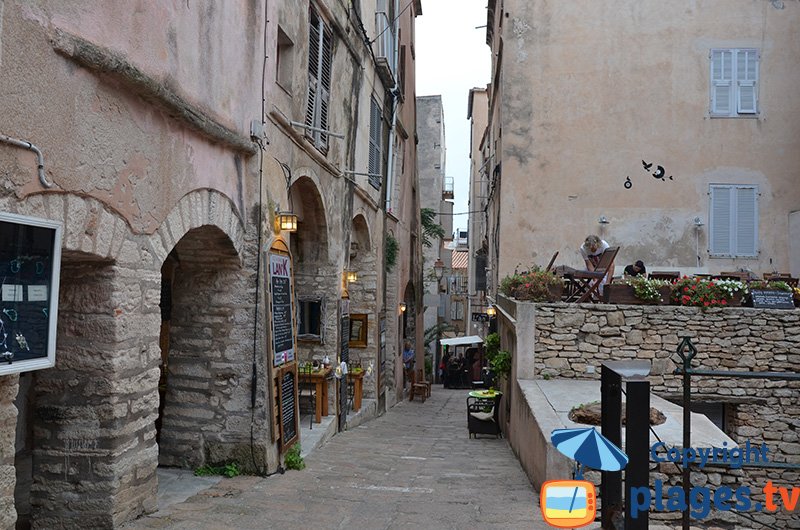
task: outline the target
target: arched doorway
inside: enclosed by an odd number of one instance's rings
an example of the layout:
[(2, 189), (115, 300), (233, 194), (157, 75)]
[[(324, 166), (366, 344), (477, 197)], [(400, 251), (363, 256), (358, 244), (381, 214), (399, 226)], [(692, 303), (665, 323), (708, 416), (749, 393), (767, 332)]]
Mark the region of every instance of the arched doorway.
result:
[(250, 371), (252, 344), (252, 335), (247, 336), (247, 313), (240, 310), (249, 307), (249, 301), (241, 299), (250, 289), (247, 284), (249, 277), (243, 273), (238, 254), (227, 234), (215, 226), (205, 225), (188, 231), (173, 248), (162, 266), (161, 291), (161, 380), (159, 387), (162, 400), (157, 421), (158, 465), (193, 469), (207, 463), (217, 464), (232, 459), (228, 445), (245, 442), (244, 432), (228, 429), (234, 418), (249, 420), (249, 385), (243, 384)]

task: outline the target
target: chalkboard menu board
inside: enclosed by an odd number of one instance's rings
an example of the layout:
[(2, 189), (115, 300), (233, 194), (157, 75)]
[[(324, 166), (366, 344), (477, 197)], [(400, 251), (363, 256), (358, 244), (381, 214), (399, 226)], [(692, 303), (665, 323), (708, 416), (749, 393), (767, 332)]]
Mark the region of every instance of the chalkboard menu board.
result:
[(289, 449), (296, 441), (298, 437), (297, 396), (296, 372), (293, 368), (284, 370), (279, 377), (278, 381), (279, 399), (279, 421), (281, 437), (281, 451), (282, 453)]
[(291, 258), (286, 254), (270, 253), (269, 257), (272, 340), (274, 357), (273, 365), (278, 366), (294, 360), (293, 302), (291, 284)]
[(793, 293), (788, 291), (768, 290), (755, 290), (751, 290), (752, 304), (754, 308), (790, 309), (794, 309)]
[(0, 375), (51, 367), (55, 365), (55, 347), (60, 267), (61, 223), (31, 217), (0, 213)]

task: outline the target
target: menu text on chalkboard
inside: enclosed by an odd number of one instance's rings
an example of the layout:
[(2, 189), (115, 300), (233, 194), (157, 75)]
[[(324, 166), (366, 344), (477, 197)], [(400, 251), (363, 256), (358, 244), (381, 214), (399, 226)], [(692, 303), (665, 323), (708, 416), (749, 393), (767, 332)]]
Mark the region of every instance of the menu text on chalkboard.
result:
[(11, 214), (0, 213), (0, 375), (51, 367), (55, 365), (55, 347), (61, 248), (61, 223), (49, 220)]
[(294, 360), (293, 302), (291, 284), (291, 260), (289, 256), (284, 254), (270, 253), (269, 258), (272, 342), (274, 356), (273, 365), (278, 366)]
[(794, 309), (793, 293), (789, 291), (769, 290), (759, 290), (751, 289), (752, 304), (754, 308), (790, 309)]
[(283, 452), (293, 445), (297, 439), (298, 435), (298, 420), (296, 412), (297, 408), (296, 391), (296, 374), (293, 368), (283, 371), (279, 378), (279, 422), (281, 431), (281, 452)]

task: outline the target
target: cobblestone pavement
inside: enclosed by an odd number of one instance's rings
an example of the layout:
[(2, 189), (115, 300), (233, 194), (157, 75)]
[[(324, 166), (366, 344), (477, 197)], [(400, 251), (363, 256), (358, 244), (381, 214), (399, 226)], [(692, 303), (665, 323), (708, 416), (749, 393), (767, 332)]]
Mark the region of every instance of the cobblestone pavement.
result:
[(180, 504), (137, 521), (125, 528), (192, 529), (301, 529), (392, 529), (409, 528), (432, 529), (546, 529), (538, 512), (537, 495), (505, 439), (491, 437), (469, 438), (466, 426), (466, 390), (445, 390), (436, 385), (432, 396), (424, 403), (406, 401), (395, 406), (384, 415), (353, 430), (338, 434), (306, 459), (306, 469), (266, 478), (246, 477), (225, 480)]

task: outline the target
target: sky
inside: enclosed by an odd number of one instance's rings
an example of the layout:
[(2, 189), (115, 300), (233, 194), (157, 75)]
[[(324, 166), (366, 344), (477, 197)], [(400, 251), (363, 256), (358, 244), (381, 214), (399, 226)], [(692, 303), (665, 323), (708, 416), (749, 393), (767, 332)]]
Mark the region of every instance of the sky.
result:
[(485, 88), (490, 79), (490, 50), (486, 43), (486, 0), (422, 0), (422, 15), (416, 19), (415, 37), (416, 71), (416, 96), (442, 95), (444, 110), (446, 156), (446, 177), (454, 177), (454, 212), (465, 214), (454, 216), (453, 229), (467, 229), (468, 221), (469, 175), (470, 123), (467, 118), (469, 89), (476, 87)]

